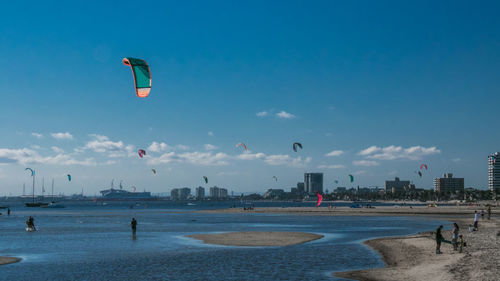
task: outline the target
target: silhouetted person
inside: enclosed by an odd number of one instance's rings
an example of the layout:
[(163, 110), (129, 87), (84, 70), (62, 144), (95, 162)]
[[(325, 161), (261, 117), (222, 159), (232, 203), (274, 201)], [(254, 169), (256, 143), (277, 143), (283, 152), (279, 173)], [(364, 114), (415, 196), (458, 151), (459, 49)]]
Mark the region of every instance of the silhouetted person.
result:
[(32, 230), (36, 230), (36, 228), (34, 224), (34, 219), (31, 215), (26, 223), (29, 229), (30, 227)]
[(131, 226), (133, 234), (134, 235), (136, 234), (137, 222), (134, 217), (133, 219), (132, 217)]
[(436, 244), (436, 254), (441, 254), (440, 248), (441, 246), (441, 242), (443, 241), (443, 237), (441, 231), (443, 227), (441, 224), (437, 229), (435, 234)]
[(9, 207), (7, 210), (8, 216), (10, 216), (11, 211)]
[(477, 231), (478, 229), (479, 213), (478, 215), (477, 210), (475, 210), (474, 215), (474, 230)]

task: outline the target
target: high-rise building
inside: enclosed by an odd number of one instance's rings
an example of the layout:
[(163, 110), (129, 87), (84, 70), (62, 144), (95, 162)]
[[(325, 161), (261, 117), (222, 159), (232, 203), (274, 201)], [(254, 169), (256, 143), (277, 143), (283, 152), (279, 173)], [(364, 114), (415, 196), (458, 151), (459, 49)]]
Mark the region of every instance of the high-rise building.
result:
[(175, 188), (171, 190), (171, 196), (170, 194), (171, 200), (179, 200), (179, 189)]
[(311, 194), (315, 194), (316, 192), (323, 193), (323, 173), (305, 173), (304, 176), (304, 188), (306, 193)]
[(453, 174), (451, 173), (446, 173), (443, 178), (438, 178), (434, 179), (434, 185), (435, 191), (440, 193), (445, 192), (449, 192), (464, 191), (464, 178), (453, 178)]
[(195, 198), (198, 200), (202, 200), (205, 196), (205, 188), (201, 186), (200, 186), (195, 189)]
[(410, 187), (410, 181), (402, 181), (397, 177), (393, 180), (394, 181), (390, 180), (385, 181), (385, 192), (388, 193), (388, 192), (395, 193), (399, 193), (409, 189)]
[(179, 200), (187, 200), (191, 193), (191, 189), (187, 187), (186, 187), (179, 189)]
[(491, 155), (488, 156), (488, 176), (489, 174), (488, 181), (489, 189), (492, 191), (496, 191), (500, 190), (500, 152), (496, 152), (495, 154)]
[(304, 182), (298, 182), (297, 185), (297, 190), (299, 194), (303, 194), (305, 191), (304, 186)]
[(212, 187), (211, 186), (209, 190), (210, 194), (210, 197), (213, 199), (218, 199), (227, 198), (228, 194), (228, 193), (227, 189), (223, 188), (220, 188), (216, 186)]

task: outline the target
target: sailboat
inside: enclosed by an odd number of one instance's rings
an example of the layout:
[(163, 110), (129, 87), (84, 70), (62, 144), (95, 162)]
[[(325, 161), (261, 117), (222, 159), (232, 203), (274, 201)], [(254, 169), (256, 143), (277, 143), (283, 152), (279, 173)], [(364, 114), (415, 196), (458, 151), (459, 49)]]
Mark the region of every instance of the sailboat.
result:
[(52, 202), (45, 206), (41, 206), (44, 208), (65, 208), (65, 206), (55, 201), (54, 200), (54, 179), (52, 179)]
[(32, 195), (32, 202), (30, 203), (25, 203), (25, 206), (28, 207), (40, 207), (48, 205), (48, 203), (40, 202), (35, 202), (35, 174), (33, 172), (32, 176), (33, 178)]

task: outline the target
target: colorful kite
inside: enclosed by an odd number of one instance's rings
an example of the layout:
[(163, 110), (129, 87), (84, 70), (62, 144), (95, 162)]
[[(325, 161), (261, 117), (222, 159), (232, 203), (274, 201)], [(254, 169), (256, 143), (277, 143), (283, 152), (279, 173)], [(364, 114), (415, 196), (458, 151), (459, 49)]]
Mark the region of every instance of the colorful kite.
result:
[(35, 175), (35, 171), (34, 170), (30, 168), (26, 168), (25, 170), (27, 170), (31, 171), (31, 176), (34, 176)]
[(144, 98), (148, 96), (151, 89), (151, 76), (150, 69), (148, 65), (145, 60), (140, 59), (132, 58), (123, 58), (123, 64), (130, 66), (132, 70), (135, 84), (136, 95), (140, 98)]
[(247, 147), (244, 143), (238, 143), (237, 145), (236, 143), (236, 148), (238, 148), (240, 146), (244, 148), (246, 152), (247, 150), (248, 152)]
[(67, 174), (68, 181), (71, 182), (71, 178), (72, 178), (70, 174)]
[(144, 155), (146, 155), (146, 151), (143, 149), (139, 149), (138, 152), (138, 156), (139, 154), (140, 158), (143, 158)]
[(316, 207), (319, 207), (321, 205), (323, 198), (323, 197), (318, 191), (316, 194), (318, 199), (317, 200)]

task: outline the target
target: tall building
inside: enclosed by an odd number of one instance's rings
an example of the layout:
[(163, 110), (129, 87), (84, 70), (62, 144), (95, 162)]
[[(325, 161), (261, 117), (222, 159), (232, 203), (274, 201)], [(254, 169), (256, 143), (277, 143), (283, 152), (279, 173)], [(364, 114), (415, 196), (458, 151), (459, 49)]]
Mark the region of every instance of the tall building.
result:
[(171, 190), (171, 196), (170, 194), (171, 200), (179, 200), (179, 189), (175, 188)]
[(434, 179), (434, 185), (435, 191), (440, 193), (445, 192), (449, 192), (464, 191), (464, 178), (453, 178), (453, 174), (451, 173), (446, 173), (443, 178), (438, 178)]
[(394, 181), (390, 180), (385, 181), (385, 192), (399, 193), (409, 189), (410, 187), (410, 181), (402, 181), (397, 177), (395, 177)]
[(492, 191), (496, 191), (500, 190), (500, 152), (496, 152), (495, 154), (491, 155), (488, 156), (488, 176), (489, 174), (488, 181), (489, 189)]
[(200, 186), (195, 189), (195, 197), (197, 200), (201, 200), (204, 199), (205, 195), (205, 188), (201, 186)]
[(306, 193), (311, 194), (315, 194), (316, 192), (323, 193), (323, 173), (305, 173), (304, 176), (304, 188)]
[(190, 188), (184, 187), (179, 190), (179, 200), (187, 200), (189, 197), (191, 193), (191, 189)]
[(299, 194), (303, 194), (305, 191), (304, 182), (298, 182), (297, 185), (297, 189)]
[(210, 197), (213, 199), (218, 199), (227, 198), (228, 194), (228, 193), (227, 189), (223, 188), (220, 188), (216, 186), (212, 187), (211, 186), (209, 190), (210, 194)]

